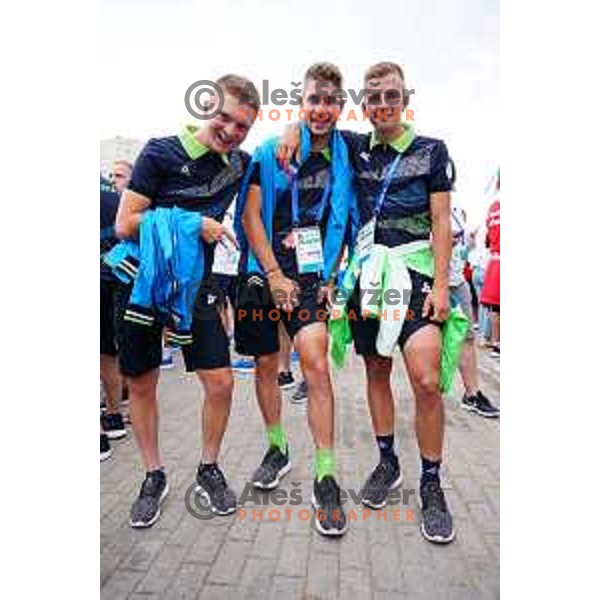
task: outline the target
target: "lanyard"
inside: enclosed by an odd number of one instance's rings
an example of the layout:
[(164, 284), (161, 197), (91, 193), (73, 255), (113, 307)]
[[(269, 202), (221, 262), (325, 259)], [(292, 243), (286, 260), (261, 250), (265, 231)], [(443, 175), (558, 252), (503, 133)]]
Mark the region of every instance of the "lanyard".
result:
[[(298, 227), (300, 221), (299, 216), (299, 198), (298, 175), (297, 169), (294, 173), (292, 181), (292, 218), (293, 228)], [(322, 220), (326, 204), (329, 198), (331, 191), (331, 176), (329, 177), (321, 198), (320, 205), (317, 217), (317, 223)]]
[(375, 206), (374, 213), (374, 218), (377, 219), (380, 215), (383, 204), (390, 185), (393, 173), (399, 163), (401, 158), (401, 154), (398, 154), (393, 162), (389, 167), (386, 172), (378, 198)]

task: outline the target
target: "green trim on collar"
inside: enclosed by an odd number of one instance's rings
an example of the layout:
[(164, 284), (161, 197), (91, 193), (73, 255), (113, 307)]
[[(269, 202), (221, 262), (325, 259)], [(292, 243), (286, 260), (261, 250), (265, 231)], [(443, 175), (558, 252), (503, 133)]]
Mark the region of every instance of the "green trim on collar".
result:
[[(198, 141), (195, 135), (199, 128), (194, 125), (185, 125), (177, 136), (191, 160), (195, 160), (203, 156), (212, 150)], [(226, 164), (230, 164), (227, 155), (223, 153), (218, 153)]]
[[(407, 123), (403, 123), (404, 132), (398, 137), (387, 143), (389, 145), (398, 152), (402, 153), (406, 151), (415, 139), (416, 135), (413, 127)], [(370, 141), (370, 151), (378, 144), (385, 144), (386, 142), (381, 141), (377, 135), (377, 131), (374, 131), (371, 136)]]

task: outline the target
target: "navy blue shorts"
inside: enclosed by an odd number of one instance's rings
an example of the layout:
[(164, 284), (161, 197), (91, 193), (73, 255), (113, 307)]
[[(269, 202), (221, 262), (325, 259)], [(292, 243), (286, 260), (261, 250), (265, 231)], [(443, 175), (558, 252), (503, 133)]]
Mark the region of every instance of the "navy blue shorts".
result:
[(279, 324), (281, 320), (292, 342), (298, 332), (304, 327), (316, 322), (327, 322), (328, 315), (325, 306), (325, 302), (319, 302), (318, 296), (321, 285), (320, 278), (315, 274), (298, 275), (292, 278), (298, 282), (301, 292), (299, 298), (300, 304), (289, 314), (276, 308), (273, 302), (267, 281), (260, 274), (239, 276), (235, 306), (235, 339), (237, 353), (249, 356), (260, 356), (279, 352)]
[[(409, 269), (412, 286), (407, 312), (398, 340), (399, 347), (403, 349), (410, 336), (423, 327), (430, 324), (441, 325), (429, 318), (422, 318), (423, 304), (433, 284), (433, 279)], [(363, 316), (360, 309), (359, 288), (358, 284), (348, 303), (348, 311), (353, 310), (357, 319), (350, 319), (350, 325), (356, 353), (363, 356), (370, 356), (377, 355), (376, 343), (379, 330), (379, 318)]]
[[(195, 300), (191, 327), (192, 343), (181, 347), (186, 369), (188, 372), (200, 369), (216, 369), (230, 366), (229, 340), (221, 320), (218, 304), (214, 295), (210, 294), (210, 286), (199, 286)], [(156, 320), (152, 326), (138, 325), (122, 318), (129, 301), (132, 286), (127, 286), (119, 296), (118, 307), (120, 324), (118, 330), (118, 340), (120, 368), (123, 375), (130, 377), (139, 376), (159, 367), (162, 361), (163, 335), (167, 323)]]

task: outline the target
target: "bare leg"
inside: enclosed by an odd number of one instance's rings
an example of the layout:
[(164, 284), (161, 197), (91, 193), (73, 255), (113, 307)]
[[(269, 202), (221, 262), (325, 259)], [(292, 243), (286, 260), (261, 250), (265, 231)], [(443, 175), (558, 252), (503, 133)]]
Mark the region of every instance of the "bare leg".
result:
[(292, 343), (282, 322), (279, 322), (279, 343), (280, 347), (279, 356), (279, 372), (286, 373), (291, 372), (291, 361)]
[(263, 418), (266, 427), (279, 423), (281, 420), (281, 393), (277, 382), (278, 368), (278, 352), (266, 355), (257, 357), (255, 373), (256, 375), (256, 391), (259, 405)]
[(315, 444), (317, 448), (332, 448), (334, 439), (334, 421), (333, 390), (330, 375), (327, 355), (328, 347), (328, 338), (327, 329), (324, 323), (313, 323), (301, 329), (294, 340), (299, 355), (301, 368), (308, 387), (308, 420)]
[(159, 369), (154, 369), (140, 376), (128, 378), (128, 383), (130, 402), (130, 414), (132, 427), (141, 455), (144, 467), (148, 472), (162, 467), (158, 446), (158, 421), (157, 386), (159, 375)]
[(470, 397), (476, 394), (479, 389), (477, 374), (477, 364), (476, 351), (474, 339), (468, 339), (464, 343), (460, 361), (459, 369), (465, 389), (466, 395)]
[(437, 326), (429, 325), (420, 329), (409, 338), (404, 348), (403, 353), (406, 367), (416, 400), (416, 410), (415, 427), (421, 455), (429, 460), (436, 461), (441, 460), (444, 428), (444, 410), (439, 381), (439, 376), (441, 345), (441, 331)]
[(232, 373), (229, 367), (214, 369), (200, 369), (195, 372), (204, 389), (204, 401), (202, 411), (202, 436), (203, 443), (201, 461), (205, 464), (216, 463), (230, 414), (233, 389), (233, 380)]
[(500, 312), (490, 311), (491, 331), (491, 341), (493, 345), (498, 346), (500, 345)]
[(373, 429), (376, 436), (382, 436), (389, 435), (394, 433), (394, 401), (390, 381), (392, 366), (392, 362), (391, 358), (376, 356), (365, 356), (365, 362), (367, 381), (368, 399)]
[(114, 356), (100, 354), (100, 376), (105, 390), (106, 398), (107, 413), (112, 414), (120, 412), (120, 404), (122, 397), (122, 383), (118, 365), (118, 358)]

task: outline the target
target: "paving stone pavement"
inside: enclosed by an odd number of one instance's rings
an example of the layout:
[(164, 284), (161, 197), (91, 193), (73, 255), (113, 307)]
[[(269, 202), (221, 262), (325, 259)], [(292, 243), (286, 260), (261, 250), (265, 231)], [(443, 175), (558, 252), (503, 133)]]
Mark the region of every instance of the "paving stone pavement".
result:
[[(128, 513), (143, 477), (132, 435), (113, 443), (113, 457), (101, 466), (101, 596), (103, 600), (164, 598), (223, 599), (281, 598), (317, 600), (344, 598), (485, 600), (499, 597), (499, 421), (483, 419), (460, 408), (461, 387), (457, 379), (452, 393), (447, 396), (445, 455), (443, 483), (458, 532), (453, 544), (438, 547), (424, 540), (419, 532), (416, 494), (409, 491), (418, 489), (419, 459), (413, 427), (414, 405), (400, 357), (395, 362), (393, 382), (397, 405), (396, 431), (405, 478), (396, 504), (370, 514), (349, 498), (345, 508), (357, 517), (342, 540), (323, 539), (305, 519), (310, 509), (313, 451), (306, 418), (306, 406), (289, 403), (291, 392), (284, 392), (284, 423), (292, 451), (293, 470), (280, 485), (289, 495), (288, 503), (272, 495), (270, 505), (255, 506), (250, 498), (244, 506), (248, 515), (200, 520), (187, 511), (184, 498), (193, 481), (200, 454), (199, 415), (202, 392), (193, 375), (184, 373), (178, 356), (178, 368), (162, 372), (159, 392), (161, 416), (161, 447), (170, 485), (160, 521), (150, 530), (132, 530), (128, 524)], [(377, 459), (365, 394), (364, 374), (360, 358), (353, 356), (344, 369), (334, 374), (337, 403), (336, 431), (338, 470), (342, 487), (358, 491)], [(267, 447), (251, 378), (240, 376), (236, 380), (233, 410), (220, 463), (239, 496)], [(499, 361), (479, 350), (482, 389), (499, 405)], [(252, 511), (263, 508), (263, 518), (252, 518)], [(296, 504), (294, 490), (300, 490), (300, 504)]]

